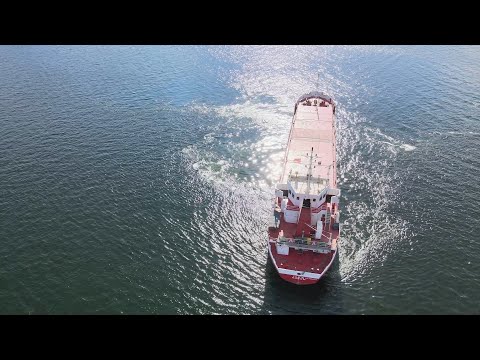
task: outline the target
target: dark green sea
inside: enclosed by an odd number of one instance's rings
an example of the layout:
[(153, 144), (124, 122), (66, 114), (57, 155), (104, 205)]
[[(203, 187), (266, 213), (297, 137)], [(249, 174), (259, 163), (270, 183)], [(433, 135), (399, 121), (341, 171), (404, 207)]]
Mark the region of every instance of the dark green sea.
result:
[[(480, 314), (480, 46), (0, 46), (0, 314)], [(318, 285), (301, 287), (281, 281), (267, 257), (265, 239), (271, 219), (272, 188), (280, 173), (295, 101), (301, 95), (319, 88), (337, 101), (338, 171), (343, 225), (339, 253), (334, 265)]]

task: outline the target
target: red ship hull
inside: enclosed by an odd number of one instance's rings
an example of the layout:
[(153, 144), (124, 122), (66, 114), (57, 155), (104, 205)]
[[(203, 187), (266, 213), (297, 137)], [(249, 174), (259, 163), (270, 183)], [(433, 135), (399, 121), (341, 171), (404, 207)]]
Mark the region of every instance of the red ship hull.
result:
[(296, 103), (284, 163), (284, 171), (280, 182), (275, 188), (274, 211), (275, 226), (269, 227), (267, 244), (269, 255), (280, 277), (286, 281), (298, 285), (309, 285), (317, 283), (331, 266), (336, 256), (340, 229), (339, 220), (340, 213), (339, 206), (340, 190), (336, 188), (336, 152), (335, 105), (330, 97), (316, 92), (302, 96)]

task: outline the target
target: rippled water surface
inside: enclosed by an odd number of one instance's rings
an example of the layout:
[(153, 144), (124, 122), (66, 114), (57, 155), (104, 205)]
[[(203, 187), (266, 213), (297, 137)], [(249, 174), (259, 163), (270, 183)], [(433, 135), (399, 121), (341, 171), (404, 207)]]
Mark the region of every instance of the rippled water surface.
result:
[[(63, 313), (258, 314), (449, 314), (480, 312), (480, 47), (472, 46), (287, 46), (70, 46), (1, 46), (0, 51), (0, 313)], [(333, 267), (317, 286), (297, 287), (281, 280), (266, 257), (265, 238), (271, 215), (272, 186), (279, 176), (295, 100), (315, 88), (319, 76), (318, 87), (337, 100), (338, 172), (342, 192), (343, 228), (339, 254)]]

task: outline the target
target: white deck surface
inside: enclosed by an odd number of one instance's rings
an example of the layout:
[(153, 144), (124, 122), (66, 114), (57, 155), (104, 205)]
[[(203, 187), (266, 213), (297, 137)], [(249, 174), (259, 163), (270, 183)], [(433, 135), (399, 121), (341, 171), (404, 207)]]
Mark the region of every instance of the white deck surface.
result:
[[(286, 163), (282, 179), (282, 183), (286, 183), (288, 179), (288, 174), (292, 175), (291, 181), (297, 192), (301, 193), (305, 193), (307, 188), (306, 176), (308, 172), (308, 167), (310, 163), (310, 156), (311, 150), (313, 147), (312, 175), (312, 179), (310, 187), (310, 194), (317, 194), (326, 186), (327, 178), (331, 187), (336, 187), (335, 170), (335, 139), (333, 107), (327, 103), (327, 107), (314, 106), (313, 104), (309, 106), (299, 103), (294, 119), (288, 145)], [(297, 175), (299, 181), (295, 181)]]

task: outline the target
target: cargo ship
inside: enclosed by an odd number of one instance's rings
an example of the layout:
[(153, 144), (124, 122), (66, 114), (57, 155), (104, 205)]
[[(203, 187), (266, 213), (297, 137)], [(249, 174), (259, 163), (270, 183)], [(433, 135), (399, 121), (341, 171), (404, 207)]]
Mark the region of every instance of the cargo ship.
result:
[(289, 282), (300, 285), (316, 284), (331, 266), (336, 257), (340, 232), (340, 215), (339, 202), (341, 191), (337, 188), (336, 165), (336, 141), (335, 104), (331, 97), (317, 90), (300, 97), (295, 105), (283, 166), (283, 170), (279, 183), (275, 185), (272, 226), (268, 227), (268, 249), (269, 255), (280, 277)]

